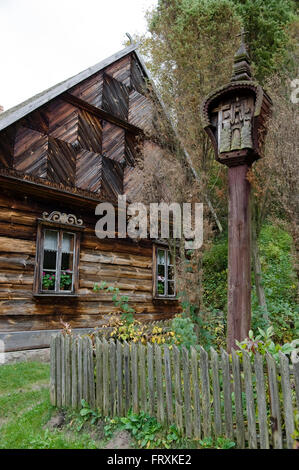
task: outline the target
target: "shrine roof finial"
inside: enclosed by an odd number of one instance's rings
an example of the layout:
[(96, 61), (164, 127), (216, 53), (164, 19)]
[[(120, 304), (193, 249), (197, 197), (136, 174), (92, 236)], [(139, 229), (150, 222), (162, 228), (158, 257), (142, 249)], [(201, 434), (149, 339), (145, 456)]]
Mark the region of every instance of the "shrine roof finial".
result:
[(233, 70), (232, 81), (247, 80), (251, 80), (252, 76), (250, 65), (251, 63), (249, 55), (247, 49), (245, 38), (247, 31), (246, 32), (242, 26), (241, 33), (236, 36), (241, 36), (241, 44), (238, 50), (235, 55), (234, 60)]

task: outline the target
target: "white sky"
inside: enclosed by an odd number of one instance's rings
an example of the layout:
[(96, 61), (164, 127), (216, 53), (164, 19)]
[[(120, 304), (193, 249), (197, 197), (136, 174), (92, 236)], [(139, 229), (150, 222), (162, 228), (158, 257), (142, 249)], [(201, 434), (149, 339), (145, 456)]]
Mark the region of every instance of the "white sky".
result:
[(5, 110), (93, 65), (123, 48), (123, 42), (127, 39), (125, 32), (132, 34), (145, 32), (146, 26), (144, 15), (146, 10), (157, 3), (157, 0), (0, 0), (0, 62), (1, 66), (0, 81), (0, 103)]

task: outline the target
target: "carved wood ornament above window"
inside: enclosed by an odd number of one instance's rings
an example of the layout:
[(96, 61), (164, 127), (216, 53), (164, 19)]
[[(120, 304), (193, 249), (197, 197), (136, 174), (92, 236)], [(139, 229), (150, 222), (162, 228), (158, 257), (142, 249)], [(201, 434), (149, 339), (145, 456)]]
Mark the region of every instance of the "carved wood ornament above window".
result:
[(79, 262), (80, 240), (81, 233), (84, 228), (82, 219), (78, 219), (75, 215), (57, 211), (53, 211), (50, 213), (44, 212), (42, 218), (38, 219), (37, 239), (36, 250), (36, 264), (34, 284), (34, 294), (38, 296), (52, 295), (61, 296), (75, 296), (78, 289), (79, 281)]

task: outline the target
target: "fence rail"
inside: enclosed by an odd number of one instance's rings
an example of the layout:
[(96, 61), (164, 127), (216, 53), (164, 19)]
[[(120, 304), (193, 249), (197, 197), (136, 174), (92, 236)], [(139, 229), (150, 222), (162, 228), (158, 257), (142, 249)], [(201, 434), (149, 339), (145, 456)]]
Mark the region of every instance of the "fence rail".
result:
[(299, 408), (299, 363), (291, 364), (286, 356), (280, 352), (279, 365), (269, 353), (265, 358), (256, 353), (253, 365), (245, 352), (242, 359), (234, 352), (229, 356), (223, 349), (220, 354), (212, 349), (209, 355), (203, 348), (180, 351), (175, 345), (171, 347), (147, 344), (123, 343), (96, 338), (93, 345), (89, 336), (72, 336), (57, 334), (51, 338), (51, 379), (50, 388), (52, 404), (61, 407), (81, 408), (81, 398), (86, 400), (92, 408), (96, 408), (105, 416), (124, 416), (131, 407), (134, 412), (145, 411), (166, 425), (175, 424), (186, 437), (195, 438), (226, 436), (235, 440), (238, 448), (292, 448), (294, 443), (292, 436), (294, 429), (294, 410)]

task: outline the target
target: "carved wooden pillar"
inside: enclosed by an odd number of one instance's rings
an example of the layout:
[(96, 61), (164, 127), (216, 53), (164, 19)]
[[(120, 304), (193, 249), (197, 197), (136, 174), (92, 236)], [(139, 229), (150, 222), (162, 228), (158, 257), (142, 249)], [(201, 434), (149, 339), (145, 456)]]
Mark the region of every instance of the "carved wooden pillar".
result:
[(251, 78), (250, 60), (244, 42), (244, 34), (242, 34), (242, 43), (235, 57), (233, 73), (231, 82), (212, 93), (204, 101), (202, 111), (205, 123), (205, 129), (213, 144), (217, 161), (228, 166), (229, 206), (228, 224), (229, 230), (228, 279), (227, 351), (236, 347), (235, 340), (241, 341), (247, 336), (250, 328), (251, 310), (251, 286), (250, 213), (250, 184), (247, 178), (248, 170), (254, 161), (261, 157), (264, 139), (267, 130), (266, 123), (272, 104), (271, 100), (261, 86)]

